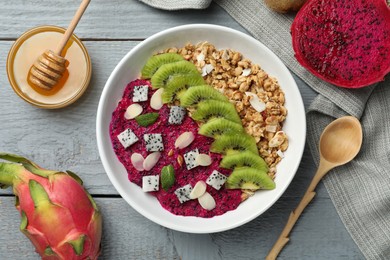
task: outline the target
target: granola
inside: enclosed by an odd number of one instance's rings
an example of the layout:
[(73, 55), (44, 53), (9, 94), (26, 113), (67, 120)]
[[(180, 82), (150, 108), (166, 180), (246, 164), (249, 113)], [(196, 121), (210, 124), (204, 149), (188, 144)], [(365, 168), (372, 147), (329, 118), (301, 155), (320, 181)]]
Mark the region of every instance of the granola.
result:
[(269, 175), (274, 178), (276, 171), (276, 166), (284, 156), (283, 152), (287, 150), (288, 146), (288, 138), (282, 129), (287, 113), (285, 106), (285, 96), (276, 78), (269, 75), (257, 64), (246, 58), (239, 52), (229, 49), (224, 49), (220, 50), (210, 43), (206, 42), (202, 42), (195, 45), (190, 43), (181, 48), (169, 48), (163, 52), (173, 52), (181, 54), (185, 59), (195, 64), (207, 83), (215, 88), (228, 97), (230, 101), (234, 104), (240, 116), (246, 132), (255, 138), (259, 152), (269, 167)]

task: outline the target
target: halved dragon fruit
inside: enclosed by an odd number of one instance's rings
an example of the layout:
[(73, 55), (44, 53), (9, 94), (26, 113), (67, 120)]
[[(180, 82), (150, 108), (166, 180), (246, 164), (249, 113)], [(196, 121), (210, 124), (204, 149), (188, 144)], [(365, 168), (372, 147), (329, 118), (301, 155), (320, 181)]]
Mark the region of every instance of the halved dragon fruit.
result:
[(356, 0), (344, 1), (338, 0), (332, 1), (308, 0), (298, 13), (291, 27), (292, 41), (296, 57), (300, 64), (316, 76), (337, 86), (349, 88), (360, 88), (383, 80), (385, 75), (390, 72), (390, 9), (385, 0)]

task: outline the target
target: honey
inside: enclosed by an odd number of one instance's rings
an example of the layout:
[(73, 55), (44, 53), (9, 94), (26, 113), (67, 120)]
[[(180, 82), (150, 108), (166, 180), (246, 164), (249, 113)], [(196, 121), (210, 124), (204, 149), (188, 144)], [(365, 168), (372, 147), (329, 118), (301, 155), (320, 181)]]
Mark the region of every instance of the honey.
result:
[(89, 83), (91, 75), (91, 64), (89, 56), (84, 46), (80, 40), (73, 35), (68, 42), (60, 56), (67, 58), (67, 67), (58, 83), (51, 90), (46, 90), (35, 86), (28, 80), (30, 68), (39, 56), (47, 50), (51, 50), (55, 48), (62, 38), (65, 30), (63, 28), (51, 26), (44, 26), (32, 29), (21, 36), (12, 47), (8, 56), (7, 65), (8, 78), (13, 88), (18, 95), (28, 102), (34, 105), (45, 108), (56, 108), (63, 107), (72, 103), (78, 99), (85, 91)]

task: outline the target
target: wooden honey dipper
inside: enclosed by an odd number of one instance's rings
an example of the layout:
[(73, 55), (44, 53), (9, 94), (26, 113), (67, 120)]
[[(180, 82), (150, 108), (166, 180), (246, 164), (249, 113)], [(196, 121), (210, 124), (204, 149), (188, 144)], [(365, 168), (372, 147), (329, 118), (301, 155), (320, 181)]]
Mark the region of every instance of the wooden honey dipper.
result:
[(76, 13), (71, 21), (69, 26), (65, 32), (63, 37), (59, 43), (55, 51), (47, 50), (42, 54), (38, 58), (32, 66), (29, 73), (28, 80), (34, 85), (43, 89), (50, 90), (54, 87), (62, 76), (66, 68), (66, 60), (61, 54), (66, 45), (73, 33), (78, 23), (91, 0), (83, 0)]

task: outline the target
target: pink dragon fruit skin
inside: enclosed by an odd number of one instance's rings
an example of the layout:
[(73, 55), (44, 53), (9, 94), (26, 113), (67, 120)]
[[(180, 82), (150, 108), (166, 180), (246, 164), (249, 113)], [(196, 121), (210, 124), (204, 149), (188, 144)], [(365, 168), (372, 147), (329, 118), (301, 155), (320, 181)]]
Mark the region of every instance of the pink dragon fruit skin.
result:
[(334, 0), (330, 1), (314, 0), (308, 0), (298, 13), (294, 20), (291, 28), (292, 40), (296, 58), (300, 64), (316, 76), (337, 86), (348, 88), (360, 88), (383, 80), (390, 71), (390, 9), (385, 0)]
[(10, 163), (0, 162), (0, 183), (2, 187), (13, 186), (13, 191), (16, 197), (16, 206), (22, 217), (20, 229), (32, 242), (42, 259), (97, 259), (100, 252), (100, 244), (102, 232), (102, 217), (93, 199), (85, 190), (79, 177), (71, 172), (61, 172), (42, 169), (31, 161), (16, 155), (0, 153), (0, 158), (14, 162)]

